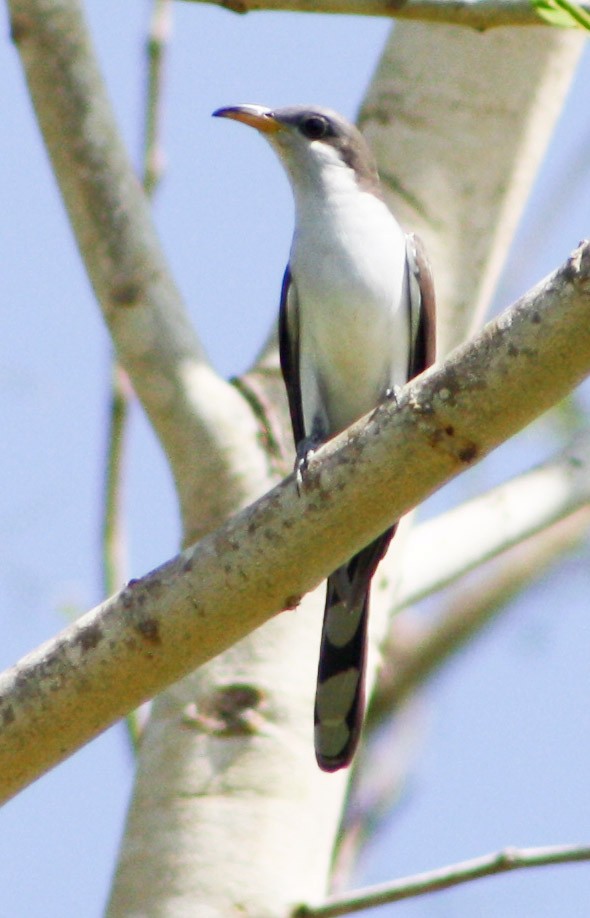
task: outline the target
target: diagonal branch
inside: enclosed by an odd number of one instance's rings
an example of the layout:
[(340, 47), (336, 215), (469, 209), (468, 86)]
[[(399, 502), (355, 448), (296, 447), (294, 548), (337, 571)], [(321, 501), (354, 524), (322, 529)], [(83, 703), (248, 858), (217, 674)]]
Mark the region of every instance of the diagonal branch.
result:
[(415, 528), (408, 536), (407, 555), (396, 599), (397, 608), (408, 606), (441, 589), (486, 561), (548, 527), (590, 503), (590, 431), (579, 436), (550, 460)]
[(163, 100), (164, 61), (171, 29), (172, 6), (170, 0), (154, 0), (146, 49), (148, 62), (147, 87), (144, 122), (143, 161), (143, 186), (148, 197), (152, 197), (161, 180), (164, 164), (164, 155), (161, 136), (161, 127)]
[[(586, 505), (507, 551), (483, 567), (467, 584), (459, 584), (441, 610), (425, 622), (410, 611), (393, 618), (389, 633), (381, 645), (381, 663), (365, 721), (365, 741), (355, 764), (353, 788), (344, 825), (339, 834), (334, 893), (350, 885), (346, 881), (362, 849), (374, 835), (398, 799), (416, 755), (416, 745), (422, 732), (422, 709), (420, 689), (455, 654), (495, 619), (508, 611), (515, 598), (572, 552), (581, 547), (590, 530), (590, 505)], [(410, 550), (403, 557), (411, 559), (413, 550), (411, 541)]]
[(101, 731), (127, 710), (217, 654), (282, 609), (295, 607), (302, 592), (309, 591), (348, 557), (437, 488), (480, 459), (560, 399), (590, 371), (590, 327), (587, 318), (590, 295), (590, 243), (585, 243), (555, 272), (484, 329), (475, 340), (457, 350), (441, 368), (431, 370), (406, 387), (398, 404), (384, 405), (325, 446), (310, 464), (305, 491), (299, 498), (291, 477), (188, 551), (128, 587), (7, 672), (0, 681), (0, 724), (0, 795), (9, 796)]
[(481, 878), (520, 869), (579, 862), (590, 860), (590, 846), (569, 845), (532, 848), (507, 848), (501, 851), (430, 871), (360, 890), (346, 896), (332, 897), (323, 905), (299, 907), (294, 913), (294, 918), (336, 918), (341, 915), (352, 914), (365, 909), (445, 889)]
[(249, 474), (262, 479), (266, 471), (263, 454), (256, 446), (257, 423), (242, 396), (212, 370), (190, 323), (179, 292), (169, 272), (151, 218), (149, 206), (121, 140), (78, 0), (10, 0), (12, 35), (20, 53), (38, 120), (84, 262), (120, 359), (169, 457), (189, 535), (196, 539), (205, 521), (220, 520), (244, 501)]
[(520, 544), (514, 545), (504, 556), (478, 571), (476, 581), (458, 588), (433, 621), (423, 624), (405, 615), (395, 619), (383, 651), (384, 664), (380, 671), (378, 685), (369, 710), (370, 723), (373, 727), (388, 716), (440, 669), (451, 656), (455, 654), (506, 609), (516, 596), (567, 554), (580, 546), (590, 529), (590, 506), (585, 506)]
[[(590, 523), (590, 432), (582, 434), (550, 460), (473, 499), (415, 528), (409, 533), (398, 590), (392, 601), (399, 610), (411, 605), (449, 585), (478, 567), (477, 578), (459, 586), (433, 622), (420, 623), (410, 616), (396, 616), (380, 650), (382, 661), (377, 690), (371, 701), (368, 723), (373, 726), (387, 716), (468, 641), (498, 615), (514, 597), (567, 553), (573, 551), (586, 537)], [(383, 563), (385, 573), (392, 565), (388, 557)]]

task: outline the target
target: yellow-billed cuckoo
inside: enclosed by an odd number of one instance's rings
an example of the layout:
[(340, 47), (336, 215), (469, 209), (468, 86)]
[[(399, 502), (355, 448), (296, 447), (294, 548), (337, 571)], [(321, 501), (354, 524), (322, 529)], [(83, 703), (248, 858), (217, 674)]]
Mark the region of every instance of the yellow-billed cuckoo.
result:
[[(298, 483), (303, 483), (307, 460), (313, 449), (357, 420), (434, 361), (435, 335), (435, 299), (429, 265), (419, 238), (405, 235), (383, 200), (377, 170), (371, 151), (357, 128), (330, 109), (302, 106), (275, 109), (249, 104), (218, 109), (213, 115), (237, 120), (257, 129), (270, 142), (287, 172), (295, 199), (295, 226), (288, 265), (283, 280), (279, 320), (280, 356), (297, 452), (296, 469)], [(315, 743), (317, 762), (323, 770), (334, 771), (350, 764), (358, 740), (363, 715), (369, 591), (371, 579), (395, 531), (395, 525), (328, 577), (315, 704)]]

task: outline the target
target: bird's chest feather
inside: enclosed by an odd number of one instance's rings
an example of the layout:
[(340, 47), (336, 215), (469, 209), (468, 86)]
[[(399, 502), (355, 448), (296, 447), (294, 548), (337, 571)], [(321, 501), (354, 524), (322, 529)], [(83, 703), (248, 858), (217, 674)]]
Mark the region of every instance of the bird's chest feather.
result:
[(298, 292), (301, 334), (314, 347), (321, 349), (325, 361), (333, 365), (334, 371), (353, 372), (361, 366), (366, 370), (368, 364), (385, 360), (392, 346), (396, 323), (406, 320), (401, 308), (405, 260), (405, 237), (383, 203), (371, 195), (359, 195), (352, 199), (345, 196), (329, 205), (316, 204), (300, 215), (291, 255), (291, 268)]
[(319, 203), (298, 216), (298, 228), (293, 243), (290, 265), (297, 291), (299, 314), (301, 368), (310, 394), (304, 397), (304, 412), (308, 415), (315, 411), (315, 394), (321, 400), (331, 428), (339, 429), (369, 410), (376, 402), (385, 388), (395, 381), (395, 363), (403, 376), (407, 362), (407, 316), (404, 303), (405, 236), (383, 203), (370, 195), (359, 195), (353, 199), (344, 197), (327, 207)]

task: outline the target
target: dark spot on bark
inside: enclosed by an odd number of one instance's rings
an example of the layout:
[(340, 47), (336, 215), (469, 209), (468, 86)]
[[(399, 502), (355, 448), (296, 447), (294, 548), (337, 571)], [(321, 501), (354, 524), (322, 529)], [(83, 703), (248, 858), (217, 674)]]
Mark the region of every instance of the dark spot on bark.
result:
[(262, 699), (262, 694), (259, 689), (247, 684), (235, 684), (225, 688), (217, 693), (217, 710), (222, 713), (233, 713), (257, 706)]
[(8, 705), (8, 706), (2, 709), (2, 722), (4, 726), (8, 726), (15, 721), (15, 714), (12, 705)]
[(208, 698), (202, 701), (199, 707), (199, 715), (209, 731), (218, 735), (232, 736), (239, 735), (251, 735), (259, 730), (260, 716), (257, 712), (264, 700), (264, 695), (260, 690), (251, 685), (244, 683), (237, 683), (220, 688)]
[(139, 621), (135, 624), (135, 628), (143, 638), (152, 643), (157, 644), (161, 643), (161, 639), (159, 633), (159, 625), (157, 620), (153, 618), (147, 618)]
[(454, 428), (452, 425), (448, 425), (445, 429), (446, 434), (451, 437), (454, 436)]
[(124, 281), (113, 285), (111, 296), (112, 300), (115, 306), (131, 307), (136, 306), (139, 302), (141, 298), (141, 288), (138, 283), (131, 281)]
[(190, 597), (190, 602), (193, 609), (196, 615), (202, 618), (206, 615), (202, 608), (200, 603), (198, 602), (194, 598)]
[(149, 593), (151, 599), (159, 597), (165, 589), (159, 575), (151, 575), (143, 581), (143, 585), (145, 592)]
[(464, 463), (468, 464), (474, 461), (477, 456), (478, 452), (475, 444), (469, 444), (461, 449), (458, 454), (459, 459)]
[(537, 312), (535, 312), (531, 314), (531, 320), (533, 324), (540, 324), (542, 320), (540, 314)]
[(239, 541), (229, 536), (219, 532), (215, 540), (215, 551), (218, 555), (222, 555), (227, 552), (234, 551), (238, 551), (240, 547)]
[(25, 14), (18, 14), (13, 16), (10, 22), (10, 36), (13, 42), (17, 45), (26, 38), (28, 33), (31, 31), (32, 23), (31, 18)]
[(85, 626), (78, 633), (74, 641), (74, 645), (78, 645), (83, 653), (95, 648), (103, 638), (103, 633), (102, 628), (97, 624)]
[(246, 14), (249, 10), (247, 4), (238, 0), (222, 0), (222, 7), (230, 11), (241, 15)]
[(301, 594), (292, 594), (287, 596), (284, 602), (283, 610), (292, 610), (297, 608), (301, 601)]

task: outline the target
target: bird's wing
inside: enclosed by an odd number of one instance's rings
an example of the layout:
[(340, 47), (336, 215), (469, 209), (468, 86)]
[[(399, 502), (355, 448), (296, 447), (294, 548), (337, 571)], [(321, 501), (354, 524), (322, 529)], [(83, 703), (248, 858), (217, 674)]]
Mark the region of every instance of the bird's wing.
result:
[(300, 340), (299, 331), (299, 310), (297, 294), (290, 270), (287, 265), (282, 283), (278, 330), (279, 336), (279, 348), (281, 368), (287, 393), (294, 439), (296, 447), (305, 437), (300, 377), (299, 344)]
[(408, 380), (418, 375), (435, 362), (436, 352), (436, 308), (434, 288), (430, 264), (422, 240), (416, 234), (411, 234), (406, 237), (406, 264), (409, 299), (410, 327), (410, 350), (408, 372)]

